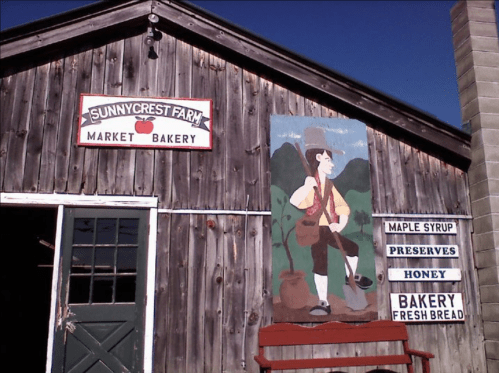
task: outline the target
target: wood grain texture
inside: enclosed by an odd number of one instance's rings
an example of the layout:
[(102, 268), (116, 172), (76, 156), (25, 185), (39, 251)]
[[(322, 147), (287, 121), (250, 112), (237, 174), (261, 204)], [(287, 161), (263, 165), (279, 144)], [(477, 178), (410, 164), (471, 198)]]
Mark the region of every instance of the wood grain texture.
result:
[(31, 110), (31, 120), (27, 142), (25, 167), (23, 183), (23, 192), (36, 192), (38, 188), (38, 183), (40, 163), (41, 154), (43, 142), (43, 133), (46, 111), (46, 107), (48, 91), (48, 83), (50, 64), (45, 64), (37, 67), (34, 88), (33, 102)]
[[(161, 97), (174, 97), (175, 87), (175, 66), (176, 40), (168, 34), (163, 34), (162, 39), (158, 42), (157, 51), (160, 60), (161, 66), (158, 70), (158, 92)], [(159, 208), (170, 208), (172, 196), (172, 171), (173, 167), (172, 162), (172, 150), (162, 149), (157, 149), (155, 153), (154, 178), (154, 189), (153, 194), (159, 197)]]
[(91, 48), (81, 53), (81, 57), (79, 62), (78, 73), (76, 83), (76, 92), (74, 113), (70, 124), (73, 129), (71, 137), (71, 151), (68, 168), (68, 177), (67, 188), (68, 192), (75, 194), (80, 194), (84, 183), (83, 176), (85, 153), (85, 148), (77, 146), (77, 136), (79, 117), (80, 95), (83, 93), (88, 93), (91, 89), (92, 63), (93, 52)]
[[(82, 193), (89, 195), (95, 194), (97, 190), (99, 150), (98, 148), (89, 147), (85, 149), (85, 155), (82, 179)], [(90, 91), (88, 93), (98, 94), (104, 91), (104, 85), (106, 62), (106, 45), (93, 49), (93, 51), (91, 81)]]
[(36, 69), (32, 68), (20, 72), (15, 87), (14, 100), (12, 104), (14, 109), (7, 109), (7, 112), (11, 112), (10, 122), (8, 140), (6, 145), (5, 162), (5, 173), (3, 185), (3, 190), (11, 192), (18, 192), (22, 191), (23, 176), (26, 156), (27, 140), (30, 122), (30, 117)]
[[(172, 208), (189, 208), (190, 184), (190, 151), (174, 151), (172, 161), (173, 168), (172, 183), (173, 190), (172, 197)], [(192, 46), (182, 41), (177, 40), (176, 53), (176, 60), (175, 69), (176, 73), (175, 88), (175, 97), (180, 98), (190, 98), (192, 86)]]
[[(143, 35), (136, 35), (127, 38), (124, 42), (122, 80), (122, 94), (125, 96), (140, 96), (140, 85), (141, 73), (145, 73), (141, 62), (145, 57), (143, 51), (144, 44), (143, 41)], [(123, 195), (133, 195), (134, 191), (135, 161), (136, 150), (119, 148), (117, 151), (116, 161), (115, 182), (115, 193)]]
[(39, 178), (39, 192), (46, 193), (52, 193), (54, 190), (55, 166), (58, 133), (59, 131), (60, 115), (62, 108), (62, 96), (64, 59), (57, 59), (52, 61), (49, 74), (49, 86), (47, 104), (47, 112), (45, 120), (45, 125), (43, 137), (43, 145), (41, 159)]
[(156, 268), (155, 319), (154, 346), (154, 372), (165, 373), (167, 366), (168, 332), (169, 310), (170, 278), (169, 274), (170, 268), (170, 248), (171, 222), (172, 216), (168, 214), (159, 214), (158, 219), (157, 249)]

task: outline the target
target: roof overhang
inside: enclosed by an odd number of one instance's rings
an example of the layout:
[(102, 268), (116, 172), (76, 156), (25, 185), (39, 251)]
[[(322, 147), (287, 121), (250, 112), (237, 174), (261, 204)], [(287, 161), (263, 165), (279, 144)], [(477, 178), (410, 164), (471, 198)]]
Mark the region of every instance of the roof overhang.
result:
[(466, 169), (471, 161), (470, 135), (424, 112), (273, 43), (184, 1), (140, 0), (123, 1), (104, 1), (56, 16), (4, 31), (0, 35), (0, 60), (2, 64), (17, 57), (53, 48), (57, 45), (98, 33), (110, 29), (134, 25), (146, 25), (149, 13), (155, 13), (161, 18), (157, 28), (169, 30), (202, 46), (209, 46), (243, 61), (257, 72), (262, 72), (280, 83), (303, 90), (322, 102), (339, 104), (348, 116), (361, 120), (411, 143), (415, 143), (423, 149), (435, 154), (445, 161)]

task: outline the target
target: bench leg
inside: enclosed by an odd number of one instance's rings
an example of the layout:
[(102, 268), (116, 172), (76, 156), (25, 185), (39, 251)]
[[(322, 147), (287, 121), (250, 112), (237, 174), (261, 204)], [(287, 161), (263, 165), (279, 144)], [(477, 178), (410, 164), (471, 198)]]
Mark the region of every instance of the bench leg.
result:
[(429, 359), (423, 359), (422, 362), (423, 369), (423, 373), (430, 373), (430, 364)]
[(414, 373), (414, 369), (412, 363), (412, 362), (408, 364), (407, 365), (407, 372), (410, 373)]

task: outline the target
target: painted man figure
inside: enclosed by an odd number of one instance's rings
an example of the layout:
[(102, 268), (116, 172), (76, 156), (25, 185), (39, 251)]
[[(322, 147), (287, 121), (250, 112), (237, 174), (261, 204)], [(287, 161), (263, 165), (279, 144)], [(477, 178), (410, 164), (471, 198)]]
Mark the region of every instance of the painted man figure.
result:
[[(310, 315), (327, 315), (331, 313), (331, 308), (327, 298), (328, 290), (328, 245), (338, 249), (337, 239), (339, 239), (346, 254), (346, 259), (353, 273), (357, 286), (364, 290), (372, 286), (372, 281), (366, 277), (356, 274), (359, 248), (356, 243), (339, 234), (347, 225), (350, 212), (350, 208), (344, 199), (327, 176), (331, 173), (334, 166), (332, 159), (333, 152), (340, 154), (344, 153), (327, 146), (323, 128), (306, 128), (305, 133), (305, 146), (306, 150), (305, 157), (314, 176), (307, 177), (303, 185), (294, 192), (289, 202), (299, 209), (306, 209), (306, 214), (310, 216), (316, 216), (318, 220), (319, 238), (311, 247), (313, 266), (314, 280), (319, 298), (319, 303), (310, 310)], [(322, 212), (321, 203), (314, 190), (317, 186), (326, 205), (325, 207), (333, 223), (329, 224), (326, 215)], [(348, 284), (348, 279), (350, 272), (345, 262), (346, 277), (344, 282)], [(333, 232), (337, 233), (335, 238)]]

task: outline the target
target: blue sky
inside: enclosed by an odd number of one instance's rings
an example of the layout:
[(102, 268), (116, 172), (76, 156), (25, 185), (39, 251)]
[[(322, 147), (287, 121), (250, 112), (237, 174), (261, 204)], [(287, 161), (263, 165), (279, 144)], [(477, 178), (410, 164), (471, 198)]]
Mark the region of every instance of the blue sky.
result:
[[(452, 42), (450, 11), (455, 1), (230, 1), (217, 1), (203, 0), (191, 2), (229, 21), (245, 28), (269, 40), (430, 114), (451, 125), (460, 127), (461, 120)], [(39, 1), (1, 0), (1, 30), (96, 2), (92, 1)]]

